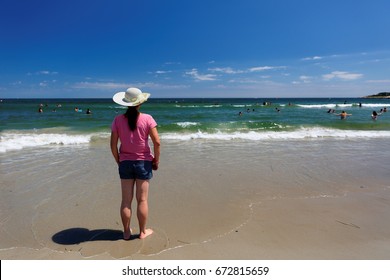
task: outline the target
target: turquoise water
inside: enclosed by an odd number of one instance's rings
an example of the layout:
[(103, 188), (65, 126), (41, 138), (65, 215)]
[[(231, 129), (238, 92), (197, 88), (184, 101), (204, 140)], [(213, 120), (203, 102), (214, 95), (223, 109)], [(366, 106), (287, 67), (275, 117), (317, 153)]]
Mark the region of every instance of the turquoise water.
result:
[[(379, 111), (384, 108), (390, 108), (390, 99), (357, 99), (301, 98), (299, 99), (151, 99), (141, 106), (141, 111), (153, 115), (158, 124), (158, 128), (162, 138), (167, 140), (190, 141), (196, 139), (232, 140), (241, 139), (257, 141), (273, 139), (284, 139), (353, 138), (376, 138), (381, 137), (390, 138), (390, 112), (382, 113), (375, 122), (371, 117), (372, 110)], [(4, 99), (0, 104), (0, 152), (37, 146), (52, 145), (69, 145), (89, 143), (95, 139), (108, 137), (112, 120), (116, 115), (124, 112), (126, 108), (113, 103), (111, 99)], [(346, 120), (341, 120), (338, 115), (326, 113), (330, 109), (335, 110), (337, 114), (344, 110), (351, 114)], [(39, 114), (38, 109), (42, 104), (43, 112)], [(93, 114), (86, 114), (87, 109), (91, 110)], [(76, 107), (81, 108), (79, 112), (74, 111)]]

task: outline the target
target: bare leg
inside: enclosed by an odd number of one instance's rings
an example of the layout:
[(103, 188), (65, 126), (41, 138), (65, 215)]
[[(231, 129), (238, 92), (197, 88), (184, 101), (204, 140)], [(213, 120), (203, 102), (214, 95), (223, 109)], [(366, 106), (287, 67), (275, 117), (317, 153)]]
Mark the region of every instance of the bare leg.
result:
[(134, 191), (134, 186), (135, 180), (133, 179), (122, 179), (121, 181), (122, 195), (122, 199), (121, 204), (120, 211), (123, 227), (123, 238), (126, 240), (130, 239), (131, 235), (130, 223), (132, 211), (131, 210), (131, 204), (133, 199)]
[(147, 180), (138, 180), (137, 178), (136, 183), (136, 188), (137, 210), (137, 216), (139, 224), (140, 232), (140, 239), (144, 239), (145, 238), (153, 233), (153, 229), (148, 229), (146, 228), (146, 224), (148, 216), (148, 197), (149, 181)]

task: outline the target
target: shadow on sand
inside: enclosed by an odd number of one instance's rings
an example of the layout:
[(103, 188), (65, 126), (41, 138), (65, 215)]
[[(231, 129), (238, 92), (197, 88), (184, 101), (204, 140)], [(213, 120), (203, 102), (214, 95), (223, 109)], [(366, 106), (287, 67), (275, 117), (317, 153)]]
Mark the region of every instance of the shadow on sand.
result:
[[(52, 238), (53, 242), (64, 245), (70, 245), (79, 244), (84, 242), (97, 241), (112, 241), (123, 240), (123, 232), (119, 230), (105, 229), (100, 229), (90, 230), (83, 228), (71, 228), (59, 232), (53, 235)], [(139, 235), (132, 235), (129, 240), (133, 240), (139, 238)]]

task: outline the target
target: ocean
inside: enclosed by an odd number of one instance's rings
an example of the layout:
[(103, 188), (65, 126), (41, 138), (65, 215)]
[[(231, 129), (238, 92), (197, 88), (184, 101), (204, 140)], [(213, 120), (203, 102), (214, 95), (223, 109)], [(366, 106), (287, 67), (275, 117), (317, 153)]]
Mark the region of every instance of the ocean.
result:
[[(244, 140), (257, 141), (325, 139), (390, 138), (390, 112), (381, 114), (375, 122), (370, 116), (374, 110), (379, 113), (381, 109), (390, 108), (390, 100), (386, 99), (335, 98), (259, 99), (151, 99), (141, 106), (141, 111), (153, 115), (157, 122), (160, 135), (163, 140), (185, 141), (202, 140)], [(122, 113), (127, 109), (116, 104), (110, 99), (3, 99), (0, 104), (0, 153), (17, 150), (48, 146), (86, 145), (109, 137), (111, 122), (116, 115)], [(334, 109), (337, 114), (343, 110), (352, 115), (341, 121), (339, 116), (327, 112)], [(91, 110), (92, 114), (86, 114), (87, 109)], [(40, 106), (44, 112), (37, 112)], [(77, 113), (74, 108), (79, 108)]]
[[(147, 240), (120, 241), (122, 228), (119, 212), (121, 193), (118, 171), (109, 146), (110, 126), (115, 116), (125, 112), (126, 108), (117, 105), (110, 99), (54, 99), (40, 100), (4, 99), (0, 104), (0, 259), (217, 259), (389, 259), (389, 225), (386, 221), (389, 212), (390, 112), (384, 112), (374, 121), (371, 117), (372, 111), (390, 107), (390, 99), (302, 99), (151, 99), (141, 106), (141, 111), (153, 115), (157, 122), (162, 145), (159, 169), (153, 173), (149, 197), (150, 213), (148, 223), (155, 233)], [(329, 108), (339, 114), (343, 110), (352, 115), (343, 120), (335, 114), (328, 113)], [(136, 219), (132, 219), (132, 226), (136, 234), (138, 229)], [(85, 114), (88, 108), (93, 114)], [(43, 113), (37, 112), (41, 105)]]

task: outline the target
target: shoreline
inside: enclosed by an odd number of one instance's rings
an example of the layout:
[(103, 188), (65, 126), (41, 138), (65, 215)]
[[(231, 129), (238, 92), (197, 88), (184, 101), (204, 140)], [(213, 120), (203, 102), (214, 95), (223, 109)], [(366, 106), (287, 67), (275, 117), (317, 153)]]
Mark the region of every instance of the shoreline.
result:
[[(255, 142), (243, 141), (233, 143), (213, 141), (167, 142), (163, 143), (160, 168), (155, 174), (150, 187), (150, 215), (148, 225), (154, 229), (154, 234), (144, 240), (135, 239), (130, 241), (121, 240), (121, 224), (119, 215), (120, 189), (116, 168), (106, 143), (94, 143), (88, 147), (64, 147), (60, 149), (16, 151), (7, 156), (1, 154), (1, 210), (0, 259), (262, 259), (388, 259), (390, 255), (390, 224), (385, 222), (390, 210), (390, 192), (387, 169), (390, 163), (390, 145), (385, 138), (359, 141), (340, 140)], [(132, 227), (137, 235), (136, 221), (132, 219)]]

